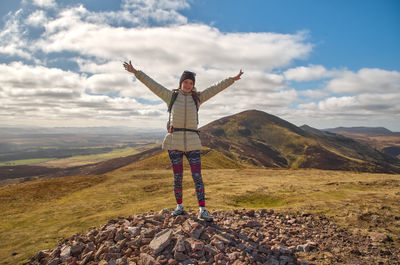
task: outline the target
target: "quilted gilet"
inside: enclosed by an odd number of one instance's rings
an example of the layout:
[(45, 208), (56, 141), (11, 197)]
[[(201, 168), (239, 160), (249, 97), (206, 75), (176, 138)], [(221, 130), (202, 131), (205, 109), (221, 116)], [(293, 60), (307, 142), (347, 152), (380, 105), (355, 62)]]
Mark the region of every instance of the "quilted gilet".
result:
[[(171, 110), (171, 125), (175, 128), (198, 129), (197, 111), (195, 103), (192, 97), (191, 93), (186, 93), (180, 89)], [(187, 131), (176, 131), (172, 133), (167, 133), (163, 141), (162, 146), (163, 150), (175, 150), (184, 151), (201, 150), (201, 143), (199, 135), (195, 132)], [(158, 83), (141, 71), (136, 71), (136, 78), (144, 84), (154, 93), (164, 101), (167, 105), (170, 103), (173, 92), (164, 87)], [(232, 77), (223, 80), (215, 84), (200, 92), (199, 96), (200, 102), (200, 106), (209, 99), (234, 83), (234, 79)]]

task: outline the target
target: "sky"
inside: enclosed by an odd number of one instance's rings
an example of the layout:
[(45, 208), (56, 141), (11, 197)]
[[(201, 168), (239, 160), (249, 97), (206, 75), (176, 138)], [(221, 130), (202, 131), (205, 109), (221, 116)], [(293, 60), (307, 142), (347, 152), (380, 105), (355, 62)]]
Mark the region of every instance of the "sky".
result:
[(181, 74), (185, 69), (196, 72), (196, 87), (199, 92), (223, 79), (234, 76), (242, 69), (244, 73), (241, 79), (202, 105), (199, 111), (200, 126), (217, 119), (251, 109), (257, 109), (279, 117), (299, 126), (305, 124), (320, 129), (344, 126), (381, 126), (400, 132), (400, 4), (398, 0), (338, 0), (334, 1), (316, 0), (254, 0), (250, 1), (220, 0), (111, 0), (107, 1), (81, 0), (58, 1), (54, 0), (0, 0), (0, 126), (19, 126), (23, 125), (53, 127), (110, 126), (125, 126), (155, 128), (165, 128), (168, 117), (167, 105), (121, 66), (123, 62), (131, 60), (133, 65), (170, 90), (177, 88)]

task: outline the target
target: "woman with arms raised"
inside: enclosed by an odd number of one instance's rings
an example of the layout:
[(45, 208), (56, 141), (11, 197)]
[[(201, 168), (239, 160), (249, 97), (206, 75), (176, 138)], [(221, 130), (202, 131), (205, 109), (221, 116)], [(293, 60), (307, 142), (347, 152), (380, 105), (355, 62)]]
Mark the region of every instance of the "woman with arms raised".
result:
[(201, 173), (201, 159), (200, 155), (201, 145), (198, 129), (198, 108), (209, 99), (231, 85), (236, 81), (240, 79), (243, 73), (241, 70), (236, 76), (225, 79), (215, 84), (200, 92), (197, 92), (195, 86), (195, 73), (188, 71), (184, 71), (179, 81), (179, 85), (178, 89), (172, 90), (168, 90), (141, 71), (135, 69), (130, 62), (124, 62), (124, 66), (125, 70), (134, 74), (139, 81), (140, 81), (167, 104), (170, 115), (168, 125), (168, 132), (164, 139), (162, 146), (163, 150), (167, 150), (171, 161), (174, 175), (174, 192), (177, 205), (176, 209), (171, 213), (176, 216), (183, 214), (182, 188), (183, 168), (183, 155), (185, 155), (190, 165), (192, 175), (195, 185), (195, 189), (199, 206), (198, 218), (209, 222), (213, 220), (209, 213), (205, 208), (205, 191)]

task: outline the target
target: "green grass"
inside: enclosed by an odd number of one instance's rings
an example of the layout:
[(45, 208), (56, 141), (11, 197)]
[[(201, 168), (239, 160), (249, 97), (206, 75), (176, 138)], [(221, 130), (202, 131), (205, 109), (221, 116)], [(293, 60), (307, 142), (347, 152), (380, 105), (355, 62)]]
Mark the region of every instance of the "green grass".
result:
[(307, 158), (303, 155), (299, 155), (295, 157), (294, 161), (290, 164), (290, 168), (292, 169), (296, 169), (301, 168), (301, 167), (307, 160)]
[(26, 165), (31, 165), (40, 163), (50, 161), (55, 159), (51, 158), (40, 158), (38, 159), (33, 159), (17, 160), (2, 162), (0, 162), (0, 166), (9, 166)]
[[(241, 164), (224, 155), (220, 152), (211, 149), (207, 147), (203, 147), (201, 151), (202, 155), (201, 161), (202, 169), (228, 168), (233, 169), (248, 167), (250, 167), (250, 165)], [(155, 155), (148, 158), (143, 159), (124, 168), (124, 170), (145, 170), (149, 168), (158, 169), (168, 169), (172, 166), (167, 152), (162, 152), (161, 154)], [(184, 168), (188, 170), (190, 168), (187, 160), (184, 156), (183, 163)]]
[(149, 145), (137, 147), (131, 147), (119, 149), (115, 149), (109, 152), (105, 153), (89, 155), (75, 156), (70, 157), (62, 159), (57, 159), (52, 161), (48, 161), (44, 163), (39, 164), (43, 166), (58, 167), (68, 167), (79, 166), (103, 161), (119, 157), (122, 157), (136, 154), (142, 152), (144, 148), (148, 149), (155, 146), (153, 143)]
[(285, 200), (281, 197), (274, 195), (264, 194), (266, 193), (260, 192), (246, 192), (245, 194), (237, 195), (227, 196), (227, 204), (235, 207), (260, 208), (266, 208), (282, 206), (285, 204)]
[[(173, 177), (171, 169), (149, 170), (135, 169), (131, 165), (100, 176), (80, 176), (38, 180), (19, 184), (0, 187), (0, 264), (20, 264), (41, 249), (53, 248), (64, 237), (68, 237), (76, 233), (84, 233), (94, 226), (102, 225), (112, 218), (159, 210), (165, 208), (175, 208), (175, 202), (173, 192)], [(367, 232), (376, 229), (385, 230), (397, 243), (400, 237), (400, 230), (394, 216), (400, 216), (399, 199), (400, 175), (394, 175), (312, 170), (240, 169), (203, 170), (203, 179), (205, 184), (207, 208), (225, 210), (237, 208), (246, 208), (251, 209), (270, 208), (285, 212), (298, 212), (323, 213), (331, 217), (339, 225), (352, 229), (357, 228)], [(184, 172), (183, 189), (183, 198), (186, 209), (197, 209), (197, 204), (193, 181), (187, 167)], [(384, 221), (377, 226), (369, 219), (375, 213)], [(20, 253), (15, 256), (10, 255), (14, 251)]]

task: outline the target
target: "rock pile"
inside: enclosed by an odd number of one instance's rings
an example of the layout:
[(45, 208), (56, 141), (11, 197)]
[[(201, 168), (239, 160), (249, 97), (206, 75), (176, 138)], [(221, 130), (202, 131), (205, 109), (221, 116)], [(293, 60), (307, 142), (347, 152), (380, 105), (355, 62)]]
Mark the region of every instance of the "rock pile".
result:
[[(164, 209), (157, 213), (139, 214), (125, 218), (119, 217), (110, 221), (102, 227), (94, 228), (84, 235), (78, 234), (62, 241), (53, 249), (40, 251), (25, 264), (41, 264), (56, 265), (60, 264), (123, 265), (138, 265), (211, 264), (254, 264), (273, 265), (310, 264), (309, 261), (299, 260), (297, 254), (305, 252), (309, 253), (326, 250), (335, 247), (344, 252), (348, 252), (357, 257), (357, 262), (363, 261), (362, 256), (366, 256), (370, 250), (357, 246), (356, 241), (365, 240), (371, 242), (369, 238), (356, 238), (352, 241), (352, 235), (338, 228), (327, 219), (323, 217), (315, 217), (307, 214), (291, 215), (279, 214), (271, 210), (236, 210), (229, 212), (216, 211), (212, 213), (214, 220), (213, 224), (197, 219), (197, 213), (189, 212), (177, 217), (171, 216), (170, 210)], [(330, 263), (343, 262), (346, 255), (339, 254), (330, 256)]]

